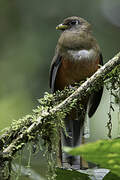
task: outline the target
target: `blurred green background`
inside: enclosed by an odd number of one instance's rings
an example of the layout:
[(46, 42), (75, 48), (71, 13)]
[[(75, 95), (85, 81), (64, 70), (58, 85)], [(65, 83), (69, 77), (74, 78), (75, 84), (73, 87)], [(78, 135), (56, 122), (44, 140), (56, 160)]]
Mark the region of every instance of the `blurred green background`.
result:
[[(49, 67), (54, 54), (55, 47), (60, 33), (55, 30), (56, 25), (62, 22), (63, 19), (69, 16), (81, 16), (90, 22), (93, 26), (93, 32), (101, 48), (105, 62), (119, 51), (120, 43), (120, 1), (118, 0), (74, 0), (54, 0), (50, 1), (44, 0), (0, 0), (0, 83), (1, 81), (0, 90), (0, 129), (2, 129), (10, 125), (10, 124), (13, 119), (17, 119), (31, 112), (34, 107), (38, 104), (37, 99), (43, 96), (45, 91), (49, 91)], [(96, 122), (96, 126), (92, 125), (90, 126), (95, 127), (92, 130), (91, 140), (95, 140), (96, 138), (92, 133), (96, 130), (97, 138), (101, 137), (101, 133), (103, 136), (103, 124), (101, 122), (104, 118), (107, 106), (105, 105), (109, 100), (108, 95), (104, 95), (103, 99), (103, 104), (101, 105), (101, 109), (98, 113), (99, 119), (99, 128), (97, 132), (96, 128), (97, 124)], [(97, 119), (96, 115), (92, 122), (93, 122)], [(106, 101), (106, 96), (108, 97), (108, 101)]]

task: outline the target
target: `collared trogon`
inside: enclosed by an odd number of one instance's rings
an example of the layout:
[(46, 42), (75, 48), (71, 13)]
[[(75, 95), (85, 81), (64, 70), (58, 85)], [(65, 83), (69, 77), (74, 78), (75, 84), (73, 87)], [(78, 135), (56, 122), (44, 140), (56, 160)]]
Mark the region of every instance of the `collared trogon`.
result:
[[(61, 34), (56, 47), (55, 55), (52, 61), (50, 71), (50, 88), (53, 93), (58, 90), (62, 90), (66, 87), (72, 87), (74, 84), (85, 80), (94, 74), (103, 63), (102, 56), (99, 46), (96, 41), (92, 34), (91, 25), (84, 19), (79, 17), (73, 16), (74, 17), (69, 17), (64, 20), (63, 23), (58, 25), (55, 29), (63, 30)], [(86, 112), (90, 118), (94, 114), (100, 102), (102, 96), (103, 90), (103, 86), (97, 91), (96, 91), (87, 97), (82, 98), (78, 105), (78, 109), (73, 108), (70, 113), (66, 117), (64, 121), (68, 136), (66, 137), (65, 133), (61, 129), (61, 142), (62, 146), (66, 146), (73, 147), (77, 146), (81, 144), (82, 138), (84, 131), (84, 125), (86, 114)], [(62, 153), (61, 161), (63, 166), (67, 163), (72, 168), (76, 169), (80, 169), (81, 167), (80, 157), (76, 157), (72, 156)], [(82, 108), (79, 108), (79, 104), (82, 104)]]

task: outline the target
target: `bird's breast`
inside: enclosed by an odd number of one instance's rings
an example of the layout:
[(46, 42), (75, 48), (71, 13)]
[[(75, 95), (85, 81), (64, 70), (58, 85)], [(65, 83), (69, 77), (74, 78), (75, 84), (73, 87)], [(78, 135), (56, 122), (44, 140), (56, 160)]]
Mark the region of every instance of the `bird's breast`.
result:
[(98, 65), (99, 63), (99, 56), (94, 53), (94, 50), (82, 50), (78, 51), (70, 50), (68, 51), (69, 55), (70, 56), (64, 57), (63, 57), (61, 61), (61, 65), (58, 70), (56, 78), (56, 82), (55, 83), (56, 89), (62, 90), (66, 86), (74, 84), (75, 82), (79, 82), (86, 79), (86, 78), (91, 76), (96, 72), (99, 67)]
[(71, 60), (77, 61), (81, 61), (84, 60), (85, 62), (85, 60), (89, 61), (90, 59), (90, 61), (96, 58), (96, 53), (94, 49), (86, 50), (87, 49), (83, 49), (81, 50), (68, 50), (67, 53)]

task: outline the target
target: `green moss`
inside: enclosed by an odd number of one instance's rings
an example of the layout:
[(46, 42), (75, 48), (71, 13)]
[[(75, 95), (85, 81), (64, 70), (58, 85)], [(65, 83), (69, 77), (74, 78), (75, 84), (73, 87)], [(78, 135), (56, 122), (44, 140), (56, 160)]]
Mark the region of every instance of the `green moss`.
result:
[[(58, 144), (60, 139), (59, 132), (59, 131), (62, 127), (67, 135), (64, 125), (64, 119), (69, 112), (74, 108), (78, 107), (78, 103), (81, 100), (74, 99), (71, 103), (69, 107), (65, 108), (61, 111), (57, 112), (56, 114), (52, 114), (48, 115), (51, 109), (61, 103), (64, 99), (72, 94), (80, 84), (75, 84), (75, 88), (66, 88), (62, 91), (58, 91), (54, 94), (45, 93), (44, 98), (42, 98), (38, 100), (39, 104), (36, 109), (34, 109), (32, 114), (24, 117), (18, 120), (14, 120), (11, 125), (6, 132), (0, 139), (0, 145), (1, 150), (4, 149), (9, 146), (10, 143), (20, 135), (24, 133), (25, 139), (24, 137), (24, 142), (17, 142), (15, 146), (13, 148), (14, 152), (19, 150), (24, 146), (26, 142), (30, 141), (34, 142), (34, 140), (37, 144), (38, 140), (37, 139), (38, 135), (44, 140), (44, 144), (46, 148), (46, 154), (48, 161), (48, 167), (50, 174), (51, 175), (47, 178), (55, 178), (55, 168), (57, 159), (55, 159), (55, 156), (57, 156), (58, 150)], [(111, 95), (113, 95), (116, 99), (117, 104), (120, 100), (119, 94), (120, 88), (120, 66), (118, 66), (106, 76), (108, 78), (105, 82), (106, 87), (111, 90)], [(89, 94), (91, 94), (91, 91), (95, 90), (96, 92), (103, 85), (103, 81), (102, 77), (97, 83), (97, 87), (96, 88), (93, 86), (88, 89)], [(37, 122), (39, 118), (39, 127), (36, 128), (35, 131), (30, 132), (29, 128), (33, 123), (37, 123)], [(118, 149), (119, 144), (115, 144), (110, 148), (113, 149)], [(83, 106), (79, 103), (79, 108), (83, 110)], [(108, 160), (108, 164), (112, 164), (113, 162)], [(111, 119), (110, 113), (112, 112), (109, 112), (109, 116)], [(110, 156), (111, 152), (107, 155)], [(112, 107), (110, 104), (110, 108), (112, 109)], [(112, 154), (114, 156), (117, 154)]]

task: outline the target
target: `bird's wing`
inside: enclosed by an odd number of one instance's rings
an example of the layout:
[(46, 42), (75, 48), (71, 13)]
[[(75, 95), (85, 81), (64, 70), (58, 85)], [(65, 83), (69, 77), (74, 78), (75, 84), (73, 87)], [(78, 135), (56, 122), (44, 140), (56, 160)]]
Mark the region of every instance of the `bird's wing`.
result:
[(61, 64), (61, 57), (57, 52), (56, 55), (55, 55), (51, 64), (50, 71), (50, 87), (53, 94), (55, 91), (55, 83), (57, 72)]
[[(101, 86), (99, 90), (94, 92), (90, 97), (89, 103), (88, 112), (89, 117), (93, 117), (92, 116), (95, 112), (97, 109), (97, 108), (99, 105), (103, 92), (103, 86)], [(103, 59), (102, 54), (100, 54), (100, 58), (99, 63), (101, 65), (103, 65)]]

